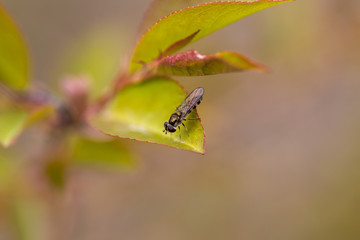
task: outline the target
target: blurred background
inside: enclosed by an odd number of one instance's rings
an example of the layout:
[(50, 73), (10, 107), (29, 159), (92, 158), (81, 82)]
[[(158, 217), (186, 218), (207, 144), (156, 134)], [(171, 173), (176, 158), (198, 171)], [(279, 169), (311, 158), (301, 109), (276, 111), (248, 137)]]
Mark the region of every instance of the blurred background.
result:
[[(71, 172), (65, 189), (51, 194), (37, 191), (31, 199), (25, 199), (17, 204), (26, 211), (14, 212), (25, 216), (12, 223), (0, 218), (0, 239), (67, 239), (86, 240), (109, 239), (145, 240), (222, 239), (273, 240), (286, 239), (360, 239), (360, 70), (360, 2), (356, 0), (298, 0), (261, 11), (211, 35), (188, 47), (206, 53), (228, 50), (240, 52), (269, 66), (273, 70), (268, 75), (254, 72), (198, 77), (176, 77), (178, 81), (189, 91), (198, 86), (202, 86), (207, 90), (198, 111), (206, 132), (206, 155), (201, 155), (158, 145), (122, 140), (132, 151), (138, 160), (138, 168), (121, 172), (78, 168)], [(117, 50), (112, 50), (121, 61), (133, 47), (138, 27), (150, 0), (127, 1), (105, 0), (50, 0), (0, 0), (23, 32), (31, 54), (33, 77), (37, 84), (57, 90), (60, 78), (66, 76), (66, 60), (73, 51), (97, 38), (116, 43)], [(13, 188), (14, 184), (1, 182), (0, 187)], [(21, 144), (26, 145), (25, 136), (19, 139)], [(31, 168), (34, 164), (26, 161), (26, 166)], [(8, 210), (0, 208), (0, 214)]]

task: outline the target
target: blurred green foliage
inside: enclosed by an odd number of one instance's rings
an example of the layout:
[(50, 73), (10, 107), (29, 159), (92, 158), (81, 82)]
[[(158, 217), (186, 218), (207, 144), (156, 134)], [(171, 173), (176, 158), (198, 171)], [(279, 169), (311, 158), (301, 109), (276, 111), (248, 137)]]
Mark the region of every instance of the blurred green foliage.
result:
[(22, 131), (29, 115), (28, 111), (25, 110), (20, 108), (17, 108), (13, 106), (9, 106), (5, 107), (0, 107), (0, 143), (4, 146), (9, 146)]
[(23, 89), (27, 85), (29, 78), (29, 67), (27, 51), (19, 31), (12, 21), (0, 5), (0, 80), (8, 85), (17, 89)]
[(82, 138), (77, 139), (74, 147), (72, 159), (76, 165), (84, 167), (92, 167), (96, 169), (121, 170), (133, 170), (136, 166), (136, 162), (133, 155), (130, 150), (117, 140), (108, 140), (98, 141)]

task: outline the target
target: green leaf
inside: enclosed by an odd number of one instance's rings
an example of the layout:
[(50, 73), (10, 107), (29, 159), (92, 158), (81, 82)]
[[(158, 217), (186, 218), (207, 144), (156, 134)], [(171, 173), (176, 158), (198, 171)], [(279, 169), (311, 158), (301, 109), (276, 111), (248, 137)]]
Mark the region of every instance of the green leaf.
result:
[(132, 169), (137, 165), (133, 158), (129, 150), (122, 144), (118, 141), (97, 141), (89, 139), (79, 138), (74, 146), (73, 159), (74, 163), (83, 166), (89, 166), (106, 168), (111, 169)]
[(237, 53), (233, 52), (221, 52), (214, 54), (203, 55), (193, 49), (184, 53), (181, 53), (166, 57), (163, 58), (153, 63), (154, 67), (150, 70), (156, 73), (161, 73), (174, 75), (187, 76), (198, 76), (232, 72), (248, 70), (252, 69), (267, 70), (264, 66), (249, 59)]
[(90, 82), (90, 97), (93, 99), (99, 97), (115, 78), (119, 72), (121, 57), (121, 53), (125, 53), (126, 39), (126, 34), (117, 35), (118, 29), (114, 30), (106, 28), (97, 29), (96, 28), (83, 36), (73, 45), (66, 49), (61, 61), (58, 73), (57, 75), (63, 75), (64, 73), (70, 75), (79, 76), (78, 75), (86, 77)]
[(18, 30), (12, 21), (7, 15), (0, 5), (0, 81), (5, 83), (10, 86), (17, 89), (22, 89), (26, 87), (29, 77), (29, 70), (28, 55), (22, 38)]
[(211, 0), (152, 0), (145, 13), (139, 27), (139, 34), (141, 34), (151, 27), (152, 25), (165, 16), (169, 15), (171, 13), (187, 7), (190, 7), (198, 5), (205, 3), (211, 2)]
[(29, 115), (29, 112), (23, 109), (11, 107), (0, 108), (0, 144), (5, 145), (3, 146), (7, 147), (13, 143), (17, 137), (22, 131), (23, 130)]
[(156, 58), (159, 52), (162, 52), (172, 44), (190, 35), (199, 29), (201, 31), (193, 38), (191, 42), (196, 41), (232, 23), (249, 15), (266, 8), (282, 3), (291, 1), (293, 0), (260, 0), (253, 2), (243, 2), (239, 1), (225, 2), (213, 2), (196, 6), (183, 9), (173, 13), (157, 22), (143, 35), (136, 47), (132, 56), (130, 64), (130, 71), (134, 72), (141, 67), (141, 62), (148, 63)]
[(19, 135), (27, 128), (55, 114), (55, 110), (53, 106), (47, 105), (38, 106), (29, 108), (21, 107), (15, 104), (4, 98), (0, 97), (0, 145), (3, 145), (4, 147), (8, 147), (13, 144)]
[[(174, 81), (166, 77), (154, 77), (145, 81), (130, 85), (121, 90), (113, 100), (99, 113), (91, 117), (90, 124), (97, 129), (106, 134), (123, 138), (127, 138), (146, 142), (163, 144), (169, 146), (201, 153), (204, 153), (204, 132), (200, 120), (189, 120), (185, 122), (188, 132), (183, 128), (179, 132), (164, 134), (164, 122), (167, 121), (172, 113), (181, 102), (185, 99), (187, 95), (182, 88)], [(198, 118), (197, 111), (192, 111), (187, 118)]]

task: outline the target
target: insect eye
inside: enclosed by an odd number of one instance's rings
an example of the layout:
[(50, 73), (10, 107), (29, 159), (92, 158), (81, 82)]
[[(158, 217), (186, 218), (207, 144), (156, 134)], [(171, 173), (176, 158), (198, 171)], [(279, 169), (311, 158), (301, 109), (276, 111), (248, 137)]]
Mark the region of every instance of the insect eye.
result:
[(169, 124), (168, 127), (168, 131), (171, 132), (175, 132), (176, 130), (177, 129), (173, 126)]
[(171, 132), (175, 132), (176, 131), (176, 127), (175, 127), (167, 122), (165, 122), (164, 125), (165, 130)]

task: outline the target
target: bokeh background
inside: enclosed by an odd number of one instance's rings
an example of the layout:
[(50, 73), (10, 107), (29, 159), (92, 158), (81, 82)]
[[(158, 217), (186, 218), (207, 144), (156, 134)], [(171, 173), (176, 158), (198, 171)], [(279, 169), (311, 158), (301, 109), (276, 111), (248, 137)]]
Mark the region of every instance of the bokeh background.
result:
[[(234, 239), (260, 240), (299, 239), (360, 239), (360, 64), (360, 2), (356, 0), (299, 0), (279, 5), (254, 14), (190, 46), (205, 54), (225, 50), (238, 51), (269, 66), (273, 70), (269, 75), (253, 72), (189, 78), (175, 78), (189, 91), (198, 85), (207, 89), (199, 111), (206, 133), (206, 155), (201, 155), (157, 145), (122, 140), (138, 158), (138, 167), (130, 171), (105, 171), (93, 169), (76, 169), (71, 172), (65, 189), (32, 204), (25, 220), (29, 227), (16, 234), (21, 223), (10, 224), (4, 219), (0, 221), (0, 239), (72, 239), (76, 240), (121, 239), (133, 240)], [(1, 0), (22, 31), (31, 53), (33, 76), (36, 83), (56, 90), (63, 73), (64, 54), (78, 44), (87, 44), (86, 36), (102, 35), (101, 31), (111, 32), (118, 43), (118, 56), (125, 56), (133, 46), (139, 23), (149, 4), (148, 0), (127, 1), (105, 0), (30, 0)], [(20, 204), (27, 206), (30, 200)]]

